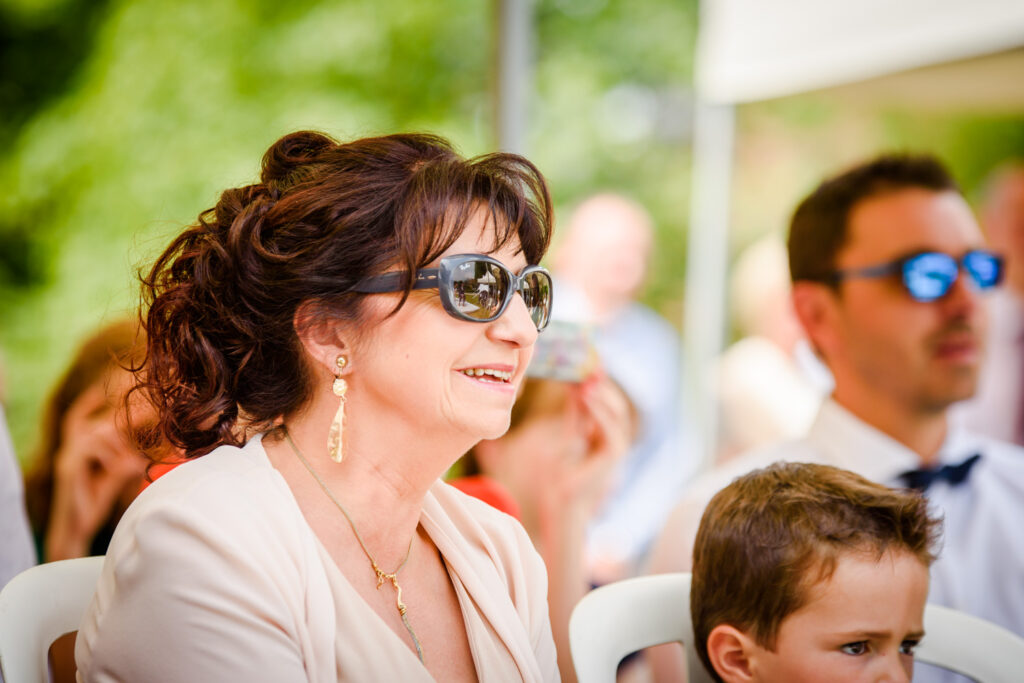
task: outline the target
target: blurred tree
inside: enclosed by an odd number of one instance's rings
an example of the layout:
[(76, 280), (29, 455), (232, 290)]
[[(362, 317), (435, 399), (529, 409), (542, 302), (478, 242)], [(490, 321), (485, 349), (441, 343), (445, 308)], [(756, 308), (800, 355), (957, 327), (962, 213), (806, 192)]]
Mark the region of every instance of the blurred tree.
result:
[[(0, 149), (9, 147), (24, 124), (49, 102), (64, 93), (78, 73), (78, 68), (92, 47), (94, 37), (107, 3), (103, 0), (58, 0), (27, 4), (0, 4), (0, 113)], [(39, 216), (32, 221), (3, 220), (0, 216), (0, 287), (16, 289), (38, 284), (46, 277), (46, 255), (33, 237), (31, 226), (38, 222)]]

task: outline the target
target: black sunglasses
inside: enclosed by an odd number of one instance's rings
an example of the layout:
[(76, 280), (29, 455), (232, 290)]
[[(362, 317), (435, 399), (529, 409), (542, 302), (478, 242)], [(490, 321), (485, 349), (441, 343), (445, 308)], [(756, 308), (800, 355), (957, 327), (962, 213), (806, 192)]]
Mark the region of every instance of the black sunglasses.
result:
[(923, 302), (935, 301), (946, 295), (958, 277), (961, 267), (967, 272), (979, 290), (986, 290), (1000, 283), (1003, 272), (1003, 259), (996, 254), (982, 250), (971, 250), (958, 259), (943, 252), (918, 252), (888, 263), (872, 266), (834, 271), (830, 278), (834, 282), (852, 278), (879, 278), (898, 274), (905, 289), (915, 300)]
[[(548, 325), (552, 301), (552, 280), (548, 270), (538, 265), (527, 266), (517, 276), (496, 259), (482, 254), (462, 254), (442, 257), (438, 268), (417, 269), (412, 289), (438, 288), (445, 311), (457, 319), (473, 322), (489, 322), (497, 319), (505, 312), (515, 292), (520, 292), (538, 332)], [(365, 278), (355, 285), (351, 291), (363, 293), (382, 293), (403, 291), (408, 271), (398, 271)]]

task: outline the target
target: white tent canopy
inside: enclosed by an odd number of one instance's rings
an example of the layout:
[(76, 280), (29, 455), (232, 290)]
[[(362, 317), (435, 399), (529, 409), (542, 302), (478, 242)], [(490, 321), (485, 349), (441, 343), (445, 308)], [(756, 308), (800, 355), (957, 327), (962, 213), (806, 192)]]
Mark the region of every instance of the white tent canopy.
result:
[(1024, 111), (1024, 2), (1017, 0), (863, 0), (856, 2), (829, 0), (703, 0), (697, 49), (693, 195), (689, 241), (685, 322), (688, 403), (696, 418), (705, 463), (710, 462), (717, 427), (711, 374), (706, 372), (723, 347), (725, 328), (725, 302), (735, 105), (817, 91), (827, 91), (854, 107), (908, 104), (919, 108), (993, 112)]
[[(700, 98), (713, 103), (739, 103), (768, 99), (870, 79), (903, 71), (993, 54), (1024, 46), (1024, 2), (1017, 0), (861, 0), (855, 3), (832, 0), (708, 0), (702, 7), (695, 84)], [(1002, 83), (1024, 89), (1024, 74), (1018, 74), (1017, 83)], [(948, 92), (948, 98), (959, 98), (958, 92)]]

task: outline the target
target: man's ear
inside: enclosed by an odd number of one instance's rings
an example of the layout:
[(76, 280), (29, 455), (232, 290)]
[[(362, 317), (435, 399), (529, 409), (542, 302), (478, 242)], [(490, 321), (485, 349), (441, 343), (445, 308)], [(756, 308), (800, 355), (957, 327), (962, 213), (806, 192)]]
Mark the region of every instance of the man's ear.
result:
[[(293, 325), (299, 340), (309, 358), (316, 367), (322, 368), (331, 375), (345, 374), (351, 370), (352, 359), (350, 355), (352, 345), (346, 341), (346, 327), (343, 322), (331, 319), (323, 314), (322, 308), (316, 303), (307, 301), (299, 306), (293, 318)], [(342, 355), (346, 356), (348, 362), (344, 370), (339, 371), (335, 361)]]
[(708, 657), (713, 667), (721, 679), (727, 683), (748, 683), (753, 681), (753, 670), (751, 664), (751, 659), (757, 644), (743, 632), (728, 624), (718, 624), (709, 634), (707, 644)]
[(827, 285), (815, 282), (799, 281), (793, 283), (791, 295), (794, 311), (808, 338), (817, 352), (826, 358), (835, 337), (836, 310), (836, 293)]

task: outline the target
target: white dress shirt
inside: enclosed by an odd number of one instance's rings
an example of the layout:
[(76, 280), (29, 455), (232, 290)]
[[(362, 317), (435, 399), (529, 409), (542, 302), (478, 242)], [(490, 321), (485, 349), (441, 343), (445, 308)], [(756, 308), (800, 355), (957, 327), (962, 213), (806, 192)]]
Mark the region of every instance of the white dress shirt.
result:
[[(965, 428), (952, 425), (938, 456), (942, 464), (957, 464), (974, 454), (982, 454), (964, 483), (954, 486), (943, 480), (934, 482), (926, 492), (933, 510), (944, 518), (943, 537), (938, 560), (932, 565), (929, 601), (976, 615), (1024, 636), (1024, 448), (968, 432)], [(826, 464), (851, 470), (871, 480), (893, 486), (904, 486), (899, 480), (900, 473), (920, 467), (919, 456), (912, 450), (857, 418), (831, 399), (825, 401), (808, 434), (803, 438), (753, 452), (697, 479), (673, 514), (660, 545), (683, 540), (688, 565), (701, 513), (714, 494), (740, 475), (780, 460)], [(936, 680), (922, 669), (914, 680)], [(654, 566), (653, 571), (664, 571), (666, 567)]]

